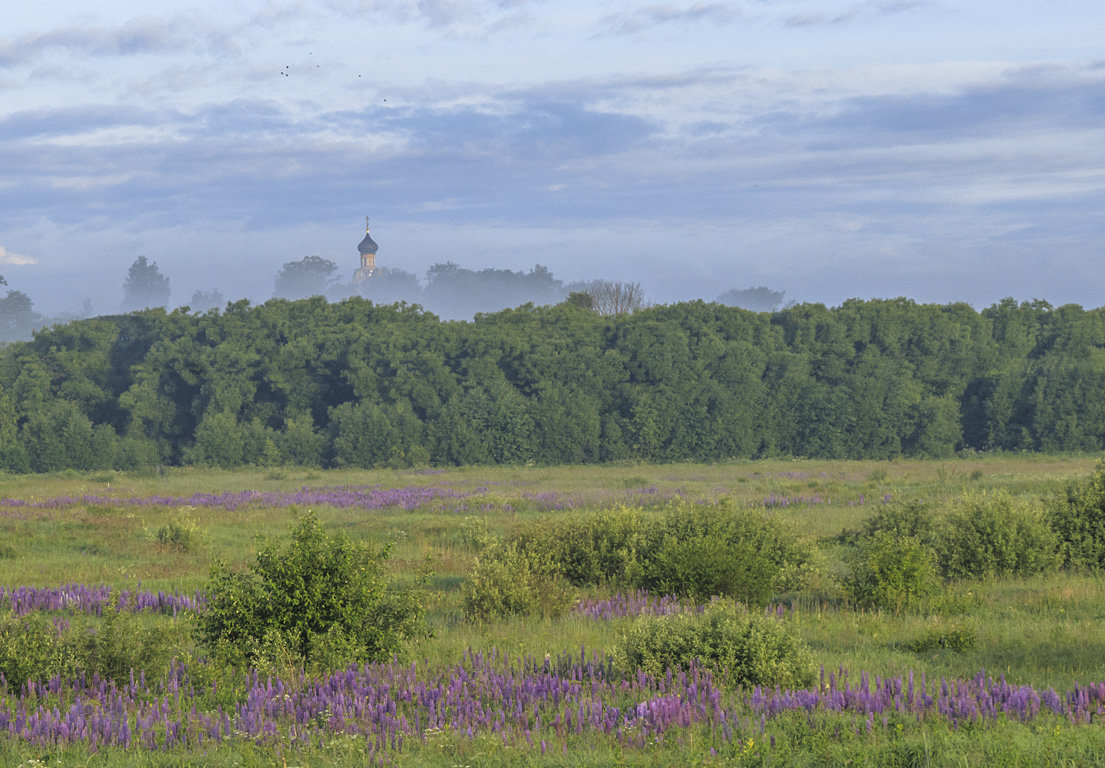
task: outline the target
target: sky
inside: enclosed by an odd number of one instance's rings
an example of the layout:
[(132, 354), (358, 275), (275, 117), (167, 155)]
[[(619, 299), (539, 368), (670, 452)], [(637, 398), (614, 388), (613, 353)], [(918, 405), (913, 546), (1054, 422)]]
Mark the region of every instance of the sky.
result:
[(286, 262), (320, 254), (352, 275), (368, 215), (381, 266), (423, 275), (432, 264), (451, 260), (465, 267), (527, 270), (540, 263), (564, 280), (637, 280), (655, 303), (716, 297), (727, 289), (766, 285), (799, 302), (906, 296), (921, 302), (990, 304), (1004, 297), (1101, 307), (1105, 256), (1105, 6), (1098, 0), (790, 0), (690, 1), (532, 0), (100, 1), (38, 0), (7, 16), (0, 32), (0, 274), (45, 313), (76, 312), (87, 299), (99, 314), (118, 311), (127, 267), (140, 255), (156, 263), (173, 284), (173, 304), (185, 304), (196, 289), (262, 301), (272, 296), (274, 276)]

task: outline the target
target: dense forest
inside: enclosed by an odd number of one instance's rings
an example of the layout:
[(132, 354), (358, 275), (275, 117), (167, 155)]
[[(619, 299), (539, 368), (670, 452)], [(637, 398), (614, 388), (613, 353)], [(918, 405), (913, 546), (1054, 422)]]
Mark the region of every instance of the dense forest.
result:
[(358, 297), (331, 304), (319, 297), (298, 301), (276, 299), (255, 307), (244, 301), (204, 313), (152, 310), (81, 320), (39, 331), (33, 340), (0, 348), (0, 468), (11, 472), (144, 467), (162, 464), (239, 465), (401, 466), (494, 463), (582, 463), (624, 460), (703, 460), (773, 456), (893, 458), (902, 454), (940, 456), (971, 450), (1091, 451), (1105, 448), (1105, 310), (1005, 300), (980, 312), (965, 304), (923, 305), (905, 299), (846, 302), (838, 308), (806, 303), (772, 313), (757, 313), (713, 303), (691, 302), (604, 316), (572, 302), (479, 315), (472, 322), (444, 321), (414, 305), (379, 306)]

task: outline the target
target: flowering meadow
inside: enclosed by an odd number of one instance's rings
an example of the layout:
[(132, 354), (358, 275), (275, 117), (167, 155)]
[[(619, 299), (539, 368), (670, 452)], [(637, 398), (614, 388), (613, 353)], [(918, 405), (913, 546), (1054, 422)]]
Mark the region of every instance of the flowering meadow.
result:
[[(1105, 580), (1093, 571), (1049, 570), (946, 581), (937, 599), (896, 609), (859, 606), (845, 587), (865, 529), (902, 504), (952, 505), (964, 493), (1007, 494), (1018, 503), (1045, 503), (1093, 463), (1073, 460), (1027, 464), (990, 458), (972, 465), (827, 463), (797, 462), (562, 470), (473, 470), (438, 474), (362, 473), (315, 480), (211, 473), (202, 492), (180, 493), (180, 477), (154, 478), (41, 478), (33, 489), (0, 476), (0, 676), (0, 742), (0, 766), (301, 765), (963, 765), (1087, 765), (1105, 763), (1105, 664), (1099, 624), (1105, 612)], [(720, 498), (786, 525), (813, 552), (778, 582), (768, 601), (742, 609), (802, 642), (816, 665), (809, 686), (744, 683), (724, 668), (696, 660), (653, 674), (627, 666), (626, 646), (638, 622), (701, 618), (713, 604), (682, 594), (605, 584), (560, 584), (570, 597), (560, 612), (512, 612), (473, 620), (464, 610), (465, 583), (486, 553), (550, 520), (588, 520), (614, 505), (661, 516), (670, 505), (716, 505)], [(399, 586), (421, 589), (430, 636), (413, 637), (389, 660), (326, 664), (291, 657), (276, 644), (236, 657), (203, 645), (199, 628), (209, 607), (212, 562), (245, 569), (259, 546), (256, 534), (277, 542), (307, 509), (331, 532), (390, 549), (386, 571)], [(186, 541), (158, 534), (174, 520), (185, 520), (203, 535)]]

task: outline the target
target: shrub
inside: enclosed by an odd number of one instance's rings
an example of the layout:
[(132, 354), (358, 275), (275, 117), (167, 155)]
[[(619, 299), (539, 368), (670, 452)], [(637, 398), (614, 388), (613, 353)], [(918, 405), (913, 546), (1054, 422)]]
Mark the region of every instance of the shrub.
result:
[(779, 589), (800, 587), (809, 576), (813, 555), (810, 547), (769, 513), (738, 507), (729, 499), (713, 505), (680, 503), (668, 509), (653, 511), (624, 507), (582, 517), (571, 518), (526, 532), (515, 540), (519, 549), (549, 563), (575, 585), (601, 585), (623, 589), (642, 588), (662, 593), (672, 593), (704, 600), (716, 595), (734, 597), (745, 602), (763, 604)]
[(1058, 500), (1050, 511), (1049, 522), (1059, 539), (1060, 557), (1063, 564), (1068, 567), (1097, 568), (1105, 567), (1105, 462), (1098, 465), (1088, 482), (1069, 485), (1064, 497)]
[(569, 517), (549, 525), (535, 527), (517, 537), (518, 545), (527, 552), (538, 553), (541, 558), (553, 563), (563, 576), (576, 586), (591, 585), (627, 586), (637, 581), (639, 553), (648, 548), (648, 541), (656, 536), (658, 516), (633, 507), (620, 506), (579, 517)]
[(933, 550), (911, 535), (899, 538), (886, 534), (880, 534), (863, 543), (852, 564), (851, 572), (845, 580), (844, 587), (850, 598), (860, 607), (885, 608), (897, 611), (909, 608), (923, 608), (930, 604), (940, 591), (941, 583), (936, 570)]
[(814, 678), (814, 667), (810, 651), (783, 622), (767, 616), (751, 615), (734, 604), (717, 600), (700, 615), (682, 613), (663, 616), (643, 616), (635, 620), (625, 639), (622, 663), (630, 672), (640, 669), (655, 676), (663, 675), (668, 668), (686, 668), (695, 660), (718, 671), (729, 685), (759, 685), (789, 688), (810, 685)]
[(934, 650), (948, 650), (959, 653), (971, 650), (975, 647), (977, 640), (977, 635), (973, 629), (957, 624), (949, 626), (934, 626), (928, 629), (925, 634), (907, 645), (908, 650), (918, 653), (924, 653)]
[(0, 674), (6, 682), (9, 692), (17, 692), (26, 681), (48, 679), (56, 675), (67, 677), (73, 675), (80, 667), (80, 653), (78, 647), (61, 630), (58, 625), (50, 621), (42, 613), (35, 613), (25, 616), (16, 616), (9, 614), (0, 618)]
[[(399, 652), (407, 638), (427, 633), (420, 594), (393, 590), (383, 572), (389, 549), (374, 549), (348, 541), (344, 536), (327, 536), (313, 513), (308, 512), (292, 528), (292, 541), (286, 549), (272, 543), (261, 550), (248, 572), (235, 572), (216, 566), (208, 590), (208, 607), (201, 617), (200, 639), (211, 649), (240, 648), (251, 661), (263, 649), (283, 644), (301, 661), (316, 667), (333, 668), (353, 661), (384, 660)], [(335, 649), (341, 649), (341, 658), (336, 658)]]
[(84, 634), (78, 641), (81, 669), (90, 674), (97, 673), (103, 678), (113, 679), (121, 685), (128, 679), (133, 669), (135, 674), (142, 673), (152, 679), (162, 676), (168, 668), (174, 651), (169, 628), (164, 621), (151, 624), (147, 617), (120, 612), (107, 607), (99, 625)]
[(542, 615), (548, 617), (556, 617), (564, 614), (573, 602), (573, 592), (549, 563), (519, 549), (515, 543), (501, 544), (496, 542), (489, 545), (478, 558), (462, 590), (464, 615), (470, 620), (484, 621), (512, 615)]
[(935, 542), (938, 565), (944, 578), (984, 578), (994, 576), (1025, 576), (1050, 570), (1056, 566), (1058, 558), (1058, 542), (1055, 534), (1048, 525), (1041, 511), (1016, 500), (1006, 492), (966, 494), (941, 520)]
[(897, 504), (890, 504), (878, 507), (862, 524), (859, 529), (844, 530), (839, 537), (840, 542), (854, 544), (883, 535), (896, 538), (913, 537), (924, 543), (929, 543), (934, 539), (936, 526), (934, 514), (924, 503), (913, 501)]
[(161, 527), (157, 533), (157, 539), (161, 547), (187, 553), (195, 552), (205, 548), (207, 542), (206, 533), (190, 514), (187, 510), (180, 510), (169, 522), (166, 526)]

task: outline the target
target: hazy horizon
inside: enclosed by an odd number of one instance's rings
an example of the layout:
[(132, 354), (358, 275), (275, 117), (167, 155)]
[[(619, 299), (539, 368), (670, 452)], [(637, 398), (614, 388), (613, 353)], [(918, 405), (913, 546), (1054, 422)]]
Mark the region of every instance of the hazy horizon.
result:
[(1100, 265), (1105, 252), (1105, 63), (1099, 41), (1105, 7), (1092, 2), (955, 4), (930, 0), (546, 3), (539, 0), (436, 0), (414, 4), (341, 0), (234, 5), (195, 0), (156, 15), (136, 0), (111, 0), (77, 11), (60, 0), (43, 0), (6, 21), (0, 44), (0, 272), (45, 315), (77, 310), (87, 298), (98, 313), (118, 311), (127, 267), (140, 255), (156, 262), (172, 282), (174, 305), (185, 304), (196, 289), (263, 302), (282, 264), (318, 254), (352, 275), (366, 214), (380, 248), (378, 264), (422, 276), (435, 263), (523, 271), (543, 263), (563, 282), (601, 279), (640, 282), (652, 302), (712, 299), (728, 289), (767, 286), (798, 302), (905, 296), (920, 302), (990, 304), (1005, 298), (1101, 306)]

